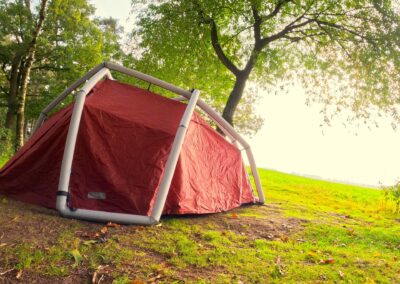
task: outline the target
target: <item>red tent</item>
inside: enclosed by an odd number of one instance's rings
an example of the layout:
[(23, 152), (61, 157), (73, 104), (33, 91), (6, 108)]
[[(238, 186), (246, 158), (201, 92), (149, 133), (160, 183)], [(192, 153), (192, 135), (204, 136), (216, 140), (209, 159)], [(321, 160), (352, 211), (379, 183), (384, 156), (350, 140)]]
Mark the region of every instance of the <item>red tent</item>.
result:
[[(66, 198), (66, 206), (72, 213), (77, 207), (79, 211), (111, 213), (115, 216), (129, 214), (134, 215), (151, 216), (163, 178), (168, 170), (168, 161), (178, 135), (184, 114), (189, 104), (157, 95), (149, 91), (108, 79), (99, 81), (100, 75), (95, 85), (83, 97), (82, 109), (76, 136), (66, 190), (60, 191), (61, 178), (66, 156), (66, 145), (71, 143), (67, 136), (72, 130), (71, 117), (75, 115), (78, 100), (51, 116), (34, 134), (30, 139), (0, 171), (0, 193), (22, 201), (37, 204), (51, 208), (56, 208), (57, 195)], [(162, 214), (195, 214), (219, 212), (231, 209), (258, 200), (253, 194), (241, 155), (241, 151), (233, 144), (229, 142), (206, 123), (198, 113), (193, 111), (189, 115), (187, 127), (177, 158), (162, 208)], [(114, 220), (111, 216), (102, 220)]]

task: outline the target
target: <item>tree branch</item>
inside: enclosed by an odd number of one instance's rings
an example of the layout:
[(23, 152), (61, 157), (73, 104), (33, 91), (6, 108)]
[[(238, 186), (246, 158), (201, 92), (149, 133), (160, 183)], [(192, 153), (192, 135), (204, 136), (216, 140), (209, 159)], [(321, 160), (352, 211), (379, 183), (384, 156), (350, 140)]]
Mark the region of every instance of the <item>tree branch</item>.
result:
[(211, 39), (212, 45), (219, 59), (234, 75), (239, 75), (240, 71), (225, 54), (219, 42), (217, 27), (215, 22), (214, 19), (210, 19), (211, 35)]
[(326, 21), (317, 19), (313, 19), (313, 21), (317, 23), (320, 27), (323, 25), (327, 26), (340, 30), (347, 32), (353, 35), (358, 36), (363, 39), (367, 41), (372, 43), (373, 41), (373, 39), (365, 36), (362, 34), (348, 28), (344, 26), (333, 23)]
[(224, 66), (236, 76), (241, 73), (240, 72), (240, 71), (234, 64), (226, 55), (223, 50), (219, 41), (218, 31), (216, 23), (214, 19), (210, 17), (207, 17), (204, 12), (200, 5), (197, 1), (193, 1), (197, 9), (197, 11), (200, 17), (200, 23), (206, 24), (210, 25), (210, 33), (212, 46), (217, 55), (218, 58)]
[(297, 22), (297, 18), (295, 21), (285, 27), (284, 29), (277, 33), (268, 37), (262, 39), (261, 42), (261, 46), (264, 47), (268, 44), (276, 40), (281, 38), (294, 30), (301, 27), (305, 26), (309, 24), (314, 21), (311, 19), (309, 19), (301, 23), (295, 25), (292, 23)]
[(276, 16), (279, 12), (283, 6), (285, 4), (292, 1), (293, 0), (279, 0), (276, 6), (275, 5), (275, 9), (269, 14), (264, 17), (265, 21), (266, 20), (270, 19)]
[(228, 38), (228, 39), (223, 41), (223, 44), (225, 44), (229, 42), (233, 39), (237, 37), (237, 36), (243, 32), (252, 28), (253, 28), (253, 25), (249, 26), (243, 28), (237, 32), (233, 35)]
[(253, 28), (254, 32), (255, 44), (257, 44), (261, 39), (261, 28), (262, 20), (255, 5), (252, 5), (252, 12), (254, 20)]
[(329, 37), (333, 41), (337, 43), (344, 51), (349, 58), (351, 58), (351, 55), (350, 54), (343, 44), (338, 41), (324, 26), (317, 22), (317, 24)]
[(33, 67), (30, 69), (35, 70), (44, 70), (61, 71), (66, 71), (71, 69), (69, 68), (65, 68), (49, 65), (40, 65), (38, 66)]

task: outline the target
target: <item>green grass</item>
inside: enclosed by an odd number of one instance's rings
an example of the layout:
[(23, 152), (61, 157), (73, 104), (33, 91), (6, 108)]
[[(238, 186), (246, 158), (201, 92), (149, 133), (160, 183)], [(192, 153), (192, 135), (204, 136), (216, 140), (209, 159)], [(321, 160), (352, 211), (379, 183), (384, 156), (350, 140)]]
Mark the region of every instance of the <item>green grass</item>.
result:
[[(37, 277), (64, 277), (84, 270), (91, 276), (100, 267), (107, 267), (104, 273), (113, 283), (130, 283), (135, 280), (166, 283), (316, 283), (324, 281), (328, 283), (400, 283), (400, 215), (394, 215), (383, 201), (381, 191), (377, 190), (310, 179), (268, 170), (259, 170), (267, 199), (267, 205), (243, 207), (230, 212), (199, 217), (164, 218), (161, 226), (146, 227), (134, 226), (124, 226), (108, 229), (108, 240), (103, 243), (96, 243), (81, 237), (80, 232), (92, 232), (101, 230), (102, 225), (64, 219), (24, 208), (15, 209), (13, 201), (8, 200), (0, 206), (0, 210), (14, 208), (16, 213), (25, 215), (17, 226), (25, 226), (29, 231), (30, 220), (58, 220), (64, 228), (55, 234), (55, 240), (41, 240), (39, 229), (36, 239), (30, 241), (15, 239), (13, 244), (0, 247), (0, 271), (12, 268), (35, 273)], [(0, 214), (0, 222), (15, 226), (9, 221), (10, 215)], [(77, 262), (72, 253), (78, 250), (81, 260)]]

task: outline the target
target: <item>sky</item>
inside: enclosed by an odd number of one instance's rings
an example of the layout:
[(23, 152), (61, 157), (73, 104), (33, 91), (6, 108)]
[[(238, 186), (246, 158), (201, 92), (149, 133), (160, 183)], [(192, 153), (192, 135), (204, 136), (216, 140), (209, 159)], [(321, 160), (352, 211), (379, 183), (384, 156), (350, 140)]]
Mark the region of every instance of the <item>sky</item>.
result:
[[(383, 118), (378, 121), (379, 127), (370, 129), (364, 125), (359, 126), (349, 125), (344, 127), (340, 118), (334, 119), (330, 127), (322, 124), (321, 106), (317, 105), (306, 106), (306, 96), (301, 88), (290, 90), (289, 94), (276, 95), (262, 94), (256, 110), (265, 120), (262, 128), (254, 137), (248, 138), (256, 159), (257, 166), (286, 172), (332, 180), (365, 185), (376, 186), (393, 184), (400, 179), (400, 130), (396, 131), (390, 126), (391, 118)], [(127, 33), (131, 29), (132, 18), (130, 4), (132, 0), (90, 0), (96, 8), (96, 15), (102, 17), (116, 17)]]

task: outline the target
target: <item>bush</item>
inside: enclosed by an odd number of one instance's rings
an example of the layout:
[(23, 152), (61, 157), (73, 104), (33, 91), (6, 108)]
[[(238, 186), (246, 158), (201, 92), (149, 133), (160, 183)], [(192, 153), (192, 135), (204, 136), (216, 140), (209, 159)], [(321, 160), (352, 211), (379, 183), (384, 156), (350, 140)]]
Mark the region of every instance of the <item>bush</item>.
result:
[(384, 193), (385, 201), (388, 202), (392, 202), (395, 204), (395, 208), (394, 211), (396, 214), (400, 213), (400, 181), (394, 185), (386, 187), (384, 187)]

